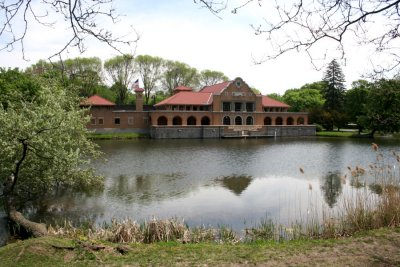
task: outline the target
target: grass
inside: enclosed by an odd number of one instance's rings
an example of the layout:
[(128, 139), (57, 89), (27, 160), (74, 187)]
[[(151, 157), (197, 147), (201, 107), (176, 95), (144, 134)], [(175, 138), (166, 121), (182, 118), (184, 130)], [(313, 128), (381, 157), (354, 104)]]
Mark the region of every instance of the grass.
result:
[(89, 136), (90, 139), (97, 140), (102, 140), (121, 139), (133, 139), (144, 138), (148, 138), (148, 135), (139, 133), (90, 133)]
[(195, 244), (184, 244), (177, 242), (162, 242), (150, 244), (130, 244), (124, 245), (100, 241), (84, 242), (73, 239), (54, 237), (46, 237), (22, 241), (0, 248), (0, 266), (174, 266), (178, 265), (185, 266), (217, 266), (240, 265), (287, 266), (299, 265), (304, 266), (326, 265), (339, 266), (345, 265), (350, 266), (358, 265), (383, 264), (387, 266), (397, 266), (400, 262), (400, 257), (398, 243), (400, 236), (400, 228), (386, 228), (372, 231), (365, 231), (355, 237), (343, 239), (309, 240), (301, 240), (281, 242), (263, 241), (249, 243), (223, 244), (212, 242), (206, 242)]
[(350, 131), (323, 131), (319, 132), (316, 132), (316, 136), (327, 137), (352, 137), (356, 136), (358, 132)]

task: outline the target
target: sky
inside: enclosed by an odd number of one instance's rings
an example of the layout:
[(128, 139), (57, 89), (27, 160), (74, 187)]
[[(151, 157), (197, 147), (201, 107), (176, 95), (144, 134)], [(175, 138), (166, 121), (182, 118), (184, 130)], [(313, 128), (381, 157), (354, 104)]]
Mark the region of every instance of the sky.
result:
[[(255, 35), (250, 25), (262, 23), (263, 19), (269, 15), (268, 10), (272, 7), (265, 5), (259, 7), (256, 2), (249, 5), (239, 10), (238, 14), (232, 14), (229, 8), (217, 16), (199, 5), (192, 0), (114, 0), (114, 7), (121, 16), (118, 23), (114, 25), (106, 21), (100, 21), (116, 34), (123, 35), (130, 32), (134, 29), (140, 36), (137, 46), (128, 48), (122, 51), (139, 55), (159, 56), (165, 59), (181, 61), (200, 70), (209, 69), (223, 72), (231, 79), (241, 76), (248, 85), (259, 90), (264, 94), (276, 93), (283, 94), (287, 89), (298, 88), (305, 84), (322, 80), (324, 69), (316, 70), (305, 53), (293, 51), (274, 60), (257, 65), (252, 59), (259, 59), (269, 52), (269, 43), (263, 35)], [(62, 22), (58, 22), (54, 28), (36, 24), (31, 24), (25, 42), (25, 54), (28, 61), (24, 60), (20, 50), (17, 46), (11, 51), (0, 51), (0, 67), (18, 67), (23, 69), (36, 62), (40, 59), (45, 59), (60, 49), (67, 39), (68, 28)], [(342, 68), (346, 78), (347, 86), (350, 87), (351, 82), (360, 79), (361, 75), (366, 73), (366, 62), (368, 58), (361, 49), (353, 46), (354, 56), (347, 59)], [(87, 43), (87, 51), (80, 56), (75, 49), (70, 49), (64, 58), (99, 56), (103, 61), (119, 54), (105, 45), (88, 38)], [(0, 43), (4, 43), (4, 37), (0, 35)], [(330, 48), (321, 46), (322, 51)], [(21, 28), (22, 23), (14, 26)], [(235, 0), (229, 2), (234, 5)], [(332, 59), (327, 58), (326, 63)]]

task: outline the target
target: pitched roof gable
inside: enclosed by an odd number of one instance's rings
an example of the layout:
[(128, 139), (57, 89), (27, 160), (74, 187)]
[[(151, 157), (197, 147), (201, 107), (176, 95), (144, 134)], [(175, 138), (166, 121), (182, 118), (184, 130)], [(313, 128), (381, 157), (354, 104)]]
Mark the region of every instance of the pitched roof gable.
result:
[(83, 100), (80, 104), (82, 106), (115, 106), (115, 103), (112, 102), (98, 95), (94, 95), (88, 98)]
[(170, 105), (210, 105), (212, 102), (212, 93), (196, 92), (180, 92), (156, 104), (155, 106)]

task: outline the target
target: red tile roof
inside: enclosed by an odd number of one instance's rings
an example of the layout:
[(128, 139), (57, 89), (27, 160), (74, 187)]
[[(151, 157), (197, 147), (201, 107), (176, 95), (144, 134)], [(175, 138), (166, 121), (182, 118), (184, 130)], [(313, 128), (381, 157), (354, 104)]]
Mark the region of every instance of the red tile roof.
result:
[(290, 106), (284, 103), (271, 98), (267, 96), (262, 96), (262, 106), (265, 107), (282, 107), (286, 108), (290, 107)]
[(193, 89), (189, 87), (183, 86), (179, 86), (175, 88), (174, 91), (193, 91)]
[(212, 93), (196, 92), (180, 92), (156, 104), (155, 106), (170, 105), (210, 105), (212, 102)]
[(84, 100), (80, 103), (80, 105), (85, 106), (115, 106), (115, 103), (112, 102), (102, 97), (97, 95), (94, 95)]
[(210, 86), (207, 86), (201, 89), (200, 92), (207, 93), (219, 94), (233, 81), (227, 81), (225, 82), (224, 82)]

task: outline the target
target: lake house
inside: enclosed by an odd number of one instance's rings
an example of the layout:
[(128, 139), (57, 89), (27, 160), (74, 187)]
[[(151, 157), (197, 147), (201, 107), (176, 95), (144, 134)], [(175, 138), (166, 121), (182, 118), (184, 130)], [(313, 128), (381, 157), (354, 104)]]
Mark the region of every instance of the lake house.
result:
[(205, 87), (198, 91), (193, 91), (190, 87), (180, 86), (175, 89), (172, 96), (152, 106), (143, 106), (143, 89), (135, 88), (136, 100), (136, 105), (117, 105), (99, 96), (95, 95), (82, 102), (81, 106), (89, 106), (91, 119), (87, 127), (97, 132), (130, 132), (147, 133), (153, 138), (213, 138), (254, 137), (301, 136), (315, 135), (315, 126), (308, 124), (308, 114), (304, 112), (288, 112), (288, 105), (263, 95), (254, 93), (248, 85), (239, 77), (233, 80)]

